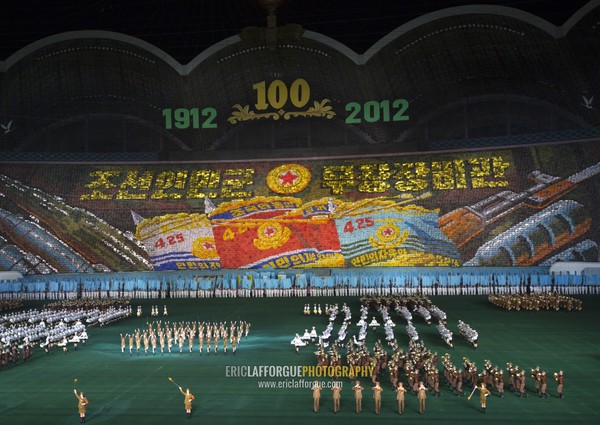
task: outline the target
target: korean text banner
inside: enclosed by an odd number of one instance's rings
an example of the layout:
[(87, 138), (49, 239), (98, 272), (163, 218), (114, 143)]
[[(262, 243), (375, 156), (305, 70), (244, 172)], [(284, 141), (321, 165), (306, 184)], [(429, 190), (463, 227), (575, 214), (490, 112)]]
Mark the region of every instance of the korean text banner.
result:
[(3, 163), (0, 174), (0, 269), (20, 271), (25, 274), (112, 271), (171, 270), (216, 270), (224, 268), (274, 268), (407, 266), (521, 266), (548, 265), (560, 260), (598, 261), (599, 215), (595, 200), (600, 196), (600, 149), (596, 143), (573, 143), (496, 150), (410, 155), (389, 155), (356, 159), (340, 158), (282, 161), (137, 163), (133, 164), (29, 163)]

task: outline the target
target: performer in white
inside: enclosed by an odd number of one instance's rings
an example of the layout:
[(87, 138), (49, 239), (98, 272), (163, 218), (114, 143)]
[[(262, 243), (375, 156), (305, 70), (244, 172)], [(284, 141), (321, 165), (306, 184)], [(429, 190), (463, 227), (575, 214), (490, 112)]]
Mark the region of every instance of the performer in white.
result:
[(315, 343), (318, 337), (317, 331), (316, 330), (314, 325), (310, 333), (310, 338), (313, 343)]
[(307, 343), (310, 339), (310, 332), (309, 334), (308, 329), (305, 329), (305, 331), (302, 337), (301, 338), (303, 342)]
[(380, 325), (375, 318), (376, 317), (373, 317), (371, 322), (369, 323), (369, 327), (376, 328)]
[(300, 334), (296, 334), (294, 339), (291, 342), (292, 346), (293, 344), (298, 355), (299, 354), (299, 350), (301, 346), (302, 347), (306, 345), (306, 344), (301, 338), (299, 335)]

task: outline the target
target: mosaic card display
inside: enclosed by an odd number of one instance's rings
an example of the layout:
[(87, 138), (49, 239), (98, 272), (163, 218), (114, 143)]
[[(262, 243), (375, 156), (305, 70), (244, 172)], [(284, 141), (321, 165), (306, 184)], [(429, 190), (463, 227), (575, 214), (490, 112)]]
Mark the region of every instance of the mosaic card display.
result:
[(0, 174), (0, 269), (32, 274), (107, 271), (172, 270), (214, 270), (236, 268), (274, 268), (420, 266), (521, 266), (548, 265), (558, 261), (597, 261), (599, 240), (597, 200), (599, 194), (600, 148), (592, 142), (556, 144), (488, 151), (288, 161), (254, 161), (226, 163), (194, 162), (133, 164), (3, 163)]

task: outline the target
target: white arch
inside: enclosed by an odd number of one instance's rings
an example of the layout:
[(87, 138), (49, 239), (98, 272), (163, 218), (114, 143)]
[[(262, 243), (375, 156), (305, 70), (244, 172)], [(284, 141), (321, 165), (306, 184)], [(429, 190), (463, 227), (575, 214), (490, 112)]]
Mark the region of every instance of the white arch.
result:
[(555, 38), (560, 38), (565, 36), (575, 24), (581, 20), (585, 15), (600, 5), (600, 0), (591, 0), (576, 12), (561, 26), (557, 26), (536, 15), (512, 7), (489, 5), (472, 5), (460, 6), (443, 9), (426, 14), (412, 20), (400, 26), (378, 41), (362, 55), (363, 63), (365, 63), (381, 49), (402, 35), (423, 25), (433, 21), (450, 17), (455, 16), (475, 14), (481, 14), (494, 15), (511, 18), (525, 22), (546, 32)]
[(133, 45), (141, 48), (147, 51), (151, 54), (161, 59), (181, 74), (183, 70), (183, 66), (171, 56), (161, 49), (154, 45), (135, 37), (120, 33), (109, 31), (89, 30), (83, 31), (73, 31), (61, 33), (46, 37), (36, 41), (22, 48), (10, 56), (4, 61), (0, 62), (0, 71), (5, 72), (16, 63), (25, 57), (42, 48), (60, 42), (84, 38), (103, 39), (113, 40)]
[[(450, 17), (471, 14), (484, 14), (501, 16), (523, 21), (546, 32), (555, 38), (563, 37), (588, 13), (600, 5), (600, 0), (591, 0), (576, 12), (561, 26), (557, 26), (533, 14), (511, 7), (488, 5), (472, 5), (447, 8), (422, 15), (400, 26), (379, 40), (362, 55), (358, 54), (344, 44), (322, 34), (309, 31), (304, 31), (304, 37), (321, 43), (339, 52), (358, 65), (362, 65), (368, 62), (377, 52), (402, 35), (423, 25), (433, 21)], [(181, 75), (187, 75), (206, 59), (223, 48), (236, 44), (241, 40), (238, 35), (227, 38), (211, 46), (199, 54), (186, 65), (180, 63), (162, 49), (139, 38), (116, 32), (96, 30), (66, 32), (43, 38), (32, 43), (17, 51), (4, 61), (0, 61), (0, 72), (4, 72), (24, 57), (43, 47), (59, 42), (81, 38), (93, 38), (114, 40), (136, 46), (161, 59), (168, 64)]]

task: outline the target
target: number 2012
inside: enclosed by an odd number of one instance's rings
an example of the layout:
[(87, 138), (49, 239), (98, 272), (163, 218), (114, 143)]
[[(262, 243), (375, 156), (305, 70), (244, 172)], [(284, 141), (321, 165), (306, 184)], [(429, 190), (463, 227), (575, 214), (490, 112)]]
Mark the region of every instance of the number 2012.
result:
[(345, 109), (349, 114), (346, 119), (346, 124), (357, 124), (363, 121), (371, 123), (382, 121), (384, 122), (395, 121), (405, 121), (409, 120), (409, 116), (405, 114), (408, 108), (409, 104), (406, 99), (397, 99), (390, 102), (390, 100), (376, 101), (368, 101), (361, 105), (356, 102), (351, 102), (346, 105)]

